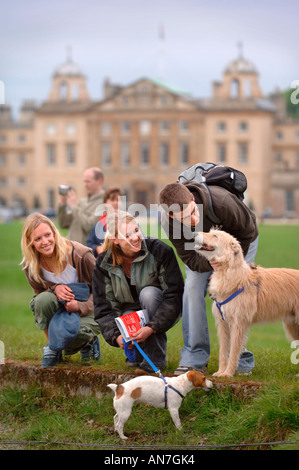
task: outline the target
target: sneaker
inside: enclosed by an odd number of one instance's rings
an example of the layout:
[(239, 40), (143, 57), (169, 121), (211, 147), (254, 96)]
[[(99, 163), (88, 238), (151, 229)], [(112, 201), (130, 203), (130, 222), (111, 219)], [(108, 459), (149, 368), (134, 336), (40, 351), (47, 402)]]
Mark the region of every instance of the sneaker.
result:
[(237, 375), (242, 376), (248, 376), (252, 375), (252, 371), (251, 370), (245, 371), (247, 370), (236, 370)]
[(62, 352), (60, 351), (55, 351), (50, 349), (48, 345), (46, 345), (43, 349), (43, 357), (41, 365), (43, 367), (49, 367), (58, 365), (62, 360)]
[(207, 366), (203, 366), (203, 367), (199, 369), (195, 369), (194, 367), (188, 366), (180, 366), (174, 371), (174, 375), (177, 376), (182, 375), (188, 372), (189, 371), (193, 370), (197, 370), (201, 372), (205, 372), (207, 370)]
[[(156, 374), (152, 367), (148, 364), (147, 363), (143, 363), (139, 365), (139, 367), (135, 370), (135, 374), (137, 375), (154, 374), (154, 375)], [(165, 366), (161, 366), (157, 365), (156, 366), (161, 372), (164, 368), (165, 370)]]
[(87, 361), (91, 359), (98, 360), (101, 358), (100, 345), (99, 339), (98, 336), (95, 336), (92, 343), (89, 343), (84, 346), (80, 351), (81, 357), (81, 361)]
[(140, 363), (136, 361), (131, 361), (128, 359), (126, 359), (125, 362), (126, 366), (131, 368), (132, 366), (132, 368), (134, 367), (136, 368), (137, 366), (138, 368)]

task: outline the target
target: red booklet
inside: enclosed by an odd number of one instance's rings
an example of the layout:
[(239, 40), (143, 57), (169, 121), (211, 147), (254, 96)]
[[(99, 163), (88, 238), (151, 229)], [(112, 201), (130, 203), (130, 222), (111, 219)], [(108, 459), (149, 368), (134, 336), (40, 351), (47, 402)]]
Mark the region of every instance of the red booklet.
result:
[(117, 325), (123, 337), (126, 342), (131, 341), (131, 337), (142, 327), (146, 325), (147, 321), (147, 315), (145, 310), (141, 310), (133, 312), (121, 316), (115, 319)]

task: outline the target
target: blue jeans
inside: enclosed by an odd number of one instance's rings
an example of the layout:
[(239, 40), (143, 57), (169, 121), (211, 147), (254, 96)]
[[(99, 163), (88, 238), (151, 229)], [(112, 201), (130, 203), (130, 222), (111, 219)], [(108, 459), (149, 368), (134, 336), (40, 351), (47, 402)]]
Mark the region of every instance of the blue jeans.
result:
[[(143, 342), (139, 344), (141, 348), (155, 365), (156, 367), (161, 368), (165, 367), (167, 362), (167, 338), (166, 333), (156, 333), (151, 335)], [(147, 286), (142, 289), (139, 296), (140, 308), (146, 310), (149, 321), (151, 320), (160, 304), (163, 302), (163, 294), (161, 289), (153, 286)], [(136, 360), (141, 366), (144, 365), (148, 366), (147, 362), (136, 349)], [(127, 310), (124, 314), (129, 312)], [(175, 324), (178, 319), (176, 319)]]
[[(200, 272), (190, 270), (186, 265), (186, 278), (183, 299), (182, 326), (184, 345), (181, 351), (181, 357), (180, 366), (188, 366), (201, 371), (207, 364), (210, 356), (210, 343), (207, 318), (205, 297), (207, 293), (208, 279), (213, 271), (200, 273)], [(254, 354), (245, 349), (241, 355), (237, 370), (242, 371), (249, 371), (253, 369), (254, 365)], [(258, 244), (258, 238), (250, 244), (248, 252), (245, 259), (248, 263), (253, 263), (256, 255)]]

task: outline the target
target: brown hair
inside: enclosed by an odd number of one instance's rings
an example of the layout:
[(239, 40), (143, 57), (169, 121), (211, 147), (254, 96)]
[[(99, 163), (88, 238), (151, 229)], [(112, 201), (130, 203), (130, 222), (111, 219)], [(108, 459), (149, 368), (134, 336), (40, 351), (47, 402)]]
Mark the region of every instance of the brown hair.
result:
[(191, 202), (193, 198), (191, 193), (186, 186), (180, 183), (172, 183), (165, 186), (161, 191), (159, 195), (159, 200), (162, 205), (164, 210), (168, 213), (181, 211)]
[(104, 197), (103, 202), (106, 203), (108, 199), (114, 200), (118, 198), (118, 196), (123, 196), (123, 192), (120, 188), (116, 187), (114, 187), (106, 189), (105, 194), (104, 192)]

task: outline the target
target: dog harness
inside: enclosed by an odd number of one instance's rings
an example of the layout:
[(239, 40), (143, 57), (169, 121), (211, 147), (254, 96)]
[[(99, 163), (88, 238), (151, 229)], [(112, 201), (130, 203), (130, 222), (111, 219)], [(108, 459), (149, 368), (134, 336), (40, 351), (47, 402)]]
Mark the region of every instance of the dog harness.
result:
[[(165, 378), (160, 371), (153, 363), (148, 357), (138, 344), (137, 342), (134, 344), (141, 354), (147, 361), (149, 364), (153, 369), (155, 373), (159, 373), (159, 377), (164, 381), (165, 386), (164, 395), (164, 399), (165, 403), (164, 408), (167, 409), (168, 407), (167, 396), (168, 398), (168, 388), (172, 389), (174, 391), (184, 400), (185, 396), (171, 385), (167, 383), (166, 379)], [(136, 357), (134, 348), (131, 352), (128, 347), (130, 343), (129, 342), (125, 342), (123, 338), (125, 354), (128, 358), (130, 361), (134, 361)]]
[[(212, 298), (214, 300), (219, 311), (223, 321), (225, 321), (225, 320), (221, 307), (226, 304), (232, 300), (237, 296), (244, 291), (245, 287), (242, 287), (233, 293), (232, 295), (222, 302), (217, 302), (217, 300)], [(258, 288), (258, 284), (254, 282), (252, 282), (253, 286), (254, 284), (256, 288)], [(251, 266), (251, 269), (256, 269), (256, 267)]]
[(232, 300), (237, 296), (244, 291), (245, 288), (244, 287), (237, 290), (237, 291), (232, 294), (232, 295), (222, 302), (217, 302), (217, 301), (215, 298), (214, 300), (219, 311), (221, 315), (223, 321), (225, 321), (221, 307)]

